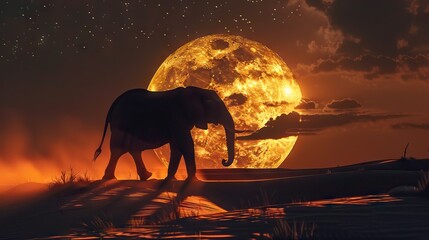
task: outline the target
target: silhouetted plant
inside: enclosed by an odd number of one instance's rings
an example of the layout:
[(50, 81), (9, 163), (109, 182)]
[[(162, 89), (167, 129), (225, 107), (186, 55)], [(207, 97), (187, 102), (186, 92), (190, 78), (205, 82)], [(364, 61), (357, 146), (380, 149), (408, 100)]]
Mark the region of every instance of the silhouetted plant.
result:
[(393, 189), (388, 192), (392, 196), (422, 196), (429, 197), (429, 171), (427, 172), (421, 172), (423, 173), (421, 178), (417, 184), (417, 186), (400, 186)]
[(131, 228), (140, 228), (147, 224), (145, 218), (146, 217), (140, 216), (132, 216), (132, 217), (129, 223)]
[(418, 183), (417, 187), (419, 194), (426, 196), (429, 196), (429, 171), (424, 173), (422, 177)]
[(86, 170), (83, 174), (79, 175), (78, 174), (77, 181), (78, 182), (87, 183), (91, 182), (90, 176), (89, 175), (87, 171)]
[(167, 196), (169, 200), (169, 205), (164, 208), (163, 209), (159, 214), (157, 219), (159, 223), (164, 223), (169, 222), (180, 219), (181, 218), (180, 207), (181, 202), (177, 196), (178, 195), (174, 195), (169, 192), (166, 192)]
[(61, 173), (58, 183), (62, 184), (66, 184), (67, 182), (67, 174), (65, 170), (62, 170)]
[(407, 151), (410, 144), (411, 143), (407, 143), (404, 149), (404, 151), (403, 156), (399, 159), (402, 160), (415, 160), (415, 158), (413, 157), (407, 157)]
[(70, 166), (69, 173), (70, 171), (68, 181), (69, 183), (73, 183), (75, 182), (77, 178), (77, 174), (75, 172), (72, 167), (71, 168)]
[(89, 231), (99, 233), (106, 233), (106, 232), (115, 228), (113, 223), (111, 219), (111, 217), (103, 216), (95, 216), (92, 220), (87, 223), (83, 223), (82, 225)]
[(304, 239), (313, 239), (314, 237), (314, 233), (316, 228), (316, 224), (307, 224), (304, 222), (299, 222), (293, 221), (292, 225), (285, 219), (275, 219), (275, 220), (272, 225), (272, 233), (270, 237), (273, 239), (289, 239), (293, 240)]
[(50, 182), (50, 187), (53, 188), (65, 185), (67, 185), (75, 183), (87, 183), (91, 182), (90, 178), (86, 170), (82, 175), (79, 175), (71, 166), (69, 170), (70, 171), (63, 170), (61, 171), (59, 176), (53, 178), (51, 184)]
[(401, 159), (406, 160), (407, 158), (407, 150), (409, 146), (409, 143), (407, 143), (404, 150), (404, 153)]

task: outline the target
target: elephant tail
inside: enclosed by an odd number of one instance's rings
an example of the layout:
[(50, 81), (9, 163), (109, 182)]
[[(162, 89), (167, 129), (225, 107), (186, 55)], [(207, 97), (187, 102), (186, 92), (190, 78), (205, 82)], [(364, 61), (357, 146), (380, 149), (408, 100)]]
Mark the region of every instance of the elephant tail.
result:
[(102, 144), (103, 144), (107, 129), (108, 125), (110, 121), (110, 115), (111, 109), (109, 109), (109, 111), (106, 117), (103, 133), (100, 145), (99, 146), (95, 152), (94, 155), (93, 161), (96, 161), (97, 157), (101, 154), (102, 150)]

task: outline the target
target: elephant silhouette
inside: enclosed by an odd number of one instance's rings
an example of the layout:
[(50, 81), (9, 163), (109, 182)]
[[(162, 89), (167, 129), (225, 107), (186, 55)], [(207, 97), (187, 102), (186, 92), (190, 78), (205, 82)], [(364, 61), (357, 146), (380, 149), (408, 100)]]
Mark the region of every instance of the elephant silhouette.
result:
[(194, 144), (190, 130), (194, 127), (202, 129), (208, 129), (208, 123), (221, 124), (225, 129), (228, 158), (221, 161), (224, 166), (229, 166), (233, 163), (235, 151), (234, 149), (235, 127), (233, 119), (227, 108), (215, 91), (192, 87), (180, 87), (173, 90), (154, 92), (143, 89), (134, 89), (126, 91), (113, 102), (106, 117), (101, 143), (94, 155), (94, 162), (100, 153), (109, 123), (111, 131), (110, 148), (111, 154), (103, 179), (115, 179), (114, 172), (119, 158), (126, 153), (130, 153), (134, 160), (140, 180), (147, 180), (152, 174), (146, 168), (142, 160), (141, 152), (148, 149), (153, 149), (169, 143), (171, 148), (167, 180), (174, 178), (182, 155), (185, 161), (188, 178), (195, 178), (196, 170)]

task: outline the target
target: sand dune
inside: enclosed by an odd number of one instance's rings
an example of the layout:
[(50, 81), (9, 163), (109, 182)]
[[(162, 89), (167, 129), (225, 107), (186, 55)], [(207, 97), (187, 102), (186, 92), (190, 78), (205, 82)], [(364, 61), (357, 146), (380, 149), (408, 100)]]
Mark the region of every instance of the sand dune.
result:
[[(276, 234), (287, 235), (287, 231), (304, 231), (300, 235), (304, 240), (307, 235), (321, 239), (329, 239), (329, 235), (342, 239), (366, 239), (378, 236), (392, 238), (396, 236), (418, 238), (429, 231), (429, 222), (423, 213), (429, 211), (429, 201), (424, 198), (413, 197), (397, 198), (385, 195), (390, 189), (404, 185), (416, 185), (428, 165), (426, 160), (402, 160), (400, 161), (382, 161), (330, 169), (304, 169), (300, 170), (278, 169), (243, 169), (203, 170), (199, 172), (200, 181), (189, 182), (183, 181), (175, 181), (164, 183), (160, 180), (138, 181), (131, 180), (121, 181), (97, 181), (87, 184), (71, 184), (46, 191), (46, 185), (30, 184), (18, 186), (0, 195), (3, 202), (0, 206), (0, 238), (20, 239), (25, 238), (62, 236), (71, 238), (108, 236), (118, 238), (135, 238), (139, 237), (154, 238), (199, 238), (253, 238), (266, 239), (275, 238)], [(25, 204), (6, 199), (16, 199), (17, 195), (26, 199)], [(406, 227), (398, 229), (396, 224), (401, 224)], [(406, 216), (406, 220), (400, 216)]]

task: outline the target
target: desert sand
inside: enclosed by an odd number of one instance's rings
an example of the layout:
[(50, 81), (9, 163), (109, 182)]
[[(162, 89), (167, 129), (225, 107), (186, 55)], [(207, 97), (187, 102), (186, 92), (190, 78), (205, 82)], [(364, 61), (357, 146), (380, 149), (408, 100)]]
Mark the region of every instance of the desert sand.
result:
[(166, 183), (161, 180), (138, 181), (134, 180), (116, 180), (66, 184), (52, 188), (45, 184), (29, 183), (4, 190), (0, 195), (0, 239), (48, 238), (67, 239), (139, 239), (177, 238), (188, 239), (348, 239), (425, 239), (429, 232), (429, 199), (423, 187), (426, 183), (429, 160), (403, 159), (376, 161), (342, 167), (317, 169), (207, 169), (198, 171), (199, 181), (173, 181)]

